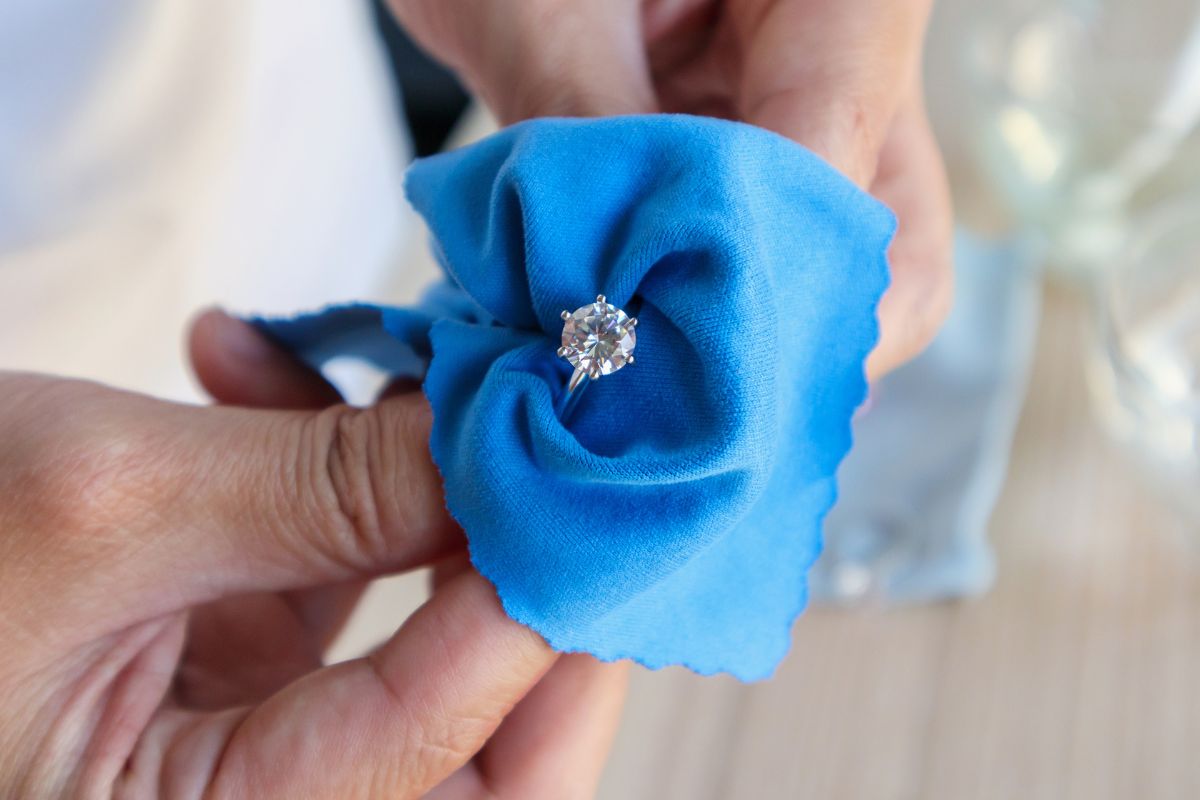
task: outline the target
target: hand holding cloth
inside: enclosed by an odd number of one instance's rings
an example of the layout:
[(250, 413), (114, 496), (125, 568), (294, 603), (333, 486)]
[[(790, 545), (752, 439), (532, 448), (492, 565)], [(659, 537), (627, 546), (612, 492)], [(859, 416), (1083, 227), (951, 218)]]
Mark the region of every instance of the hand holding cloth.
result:
[[(335, 356), (359, 356), (396, 375), (421, 375), (434, 415), (430, 449), (444, 479), (447, 507), (466, 532), (474, 565), (496, 588), (508, 615), (538, 631), (556, 650), (589, 652), (605, 660), (630, 658), (653, 668), (679, 663), (703, 674), (725, 671), (748, 681), (768, 676), (788, 649), (791, 622), (806, 603), (806, 573), (820, 550), (822, 519), (836, 497), (835, 471), (851, 445), (850, 420), (867, 391), (862, 364), (877, 340), (876, 306), (887, 282), (886, 250), (896, 225), (890, 212), (813, 154), (786, 138), (740, 123), (689, 116), (657, 115), (588, 120), (542, 119), (518, 124), (464, 149), (414, 163), (406, 179), (409, 199), (426, 220), (446, 276), (415, 309), (349, 305), (287, 320), (258, 320), (265, 331), (317, 367)], [(565, 425), (554, 412), (572, 369), (556, 355), (563, 323), (558, 314), (591, 302), (598, 293), (638, 318), (636, 363), (591, 383)]]

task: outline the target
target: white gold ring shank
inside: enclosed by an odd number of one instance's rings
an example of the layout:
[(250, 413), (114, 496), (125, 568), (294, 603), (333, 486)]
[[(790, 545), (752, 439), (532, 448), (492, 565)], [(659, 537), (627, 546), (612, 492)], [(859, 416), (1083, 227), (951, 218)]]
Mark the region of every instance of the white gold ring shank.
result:
[(636, 345), (637, 318), (629, 316), (621, 309), (607, 302), (605, 295), (599, 294), (594, 302), (572, 311), (563, 310), (560, 315), (564, 323), (558, 356), (565, 359), (575, 368), (567, 387), (567, 395), (572, 396), (589, 380), (596, 380), (634, 363), (633, 351)]

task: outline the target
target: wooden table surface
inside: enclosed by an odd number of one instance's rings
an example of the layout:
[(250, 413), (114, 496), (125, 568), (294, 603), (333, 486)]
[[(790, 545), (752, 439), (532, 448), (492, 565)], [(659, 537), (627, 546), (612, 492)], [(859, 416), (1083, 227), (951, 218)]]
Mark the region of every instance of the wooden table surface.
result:
[(1134, 469), (1107, 440), (1090, 415), (1082, 361), (1084, 329), (1080, 299), (1058, 289), (1047, 296), (1031, 388), (1017, 434), (1008, 480), (990, 526), (1000, 572), (992, 592), (975, 600), (912, 608), (808, 611), (796, 624), (793, 651), (772, 681), (748, 686), (726, 678), (701, 679), (682, 670), (636, 671), (627, 710), (600, 795), (603, 800), (770, 800), (775, 797), (826, 800), (1072, 800), (1200, 798), (1200, 562), (1185, 527), (1139, 482)]

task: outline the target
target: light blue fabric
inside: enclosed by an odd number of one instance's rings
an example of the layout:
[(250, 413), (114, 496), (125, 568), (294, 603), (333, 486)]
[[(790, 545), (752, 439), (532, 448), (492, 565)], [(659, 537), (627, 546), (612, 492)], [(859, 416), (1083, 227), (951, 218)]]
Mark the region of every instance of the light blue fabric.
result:
[[(411, 373), (428, 360), (424, 387), (434, 411), (431, 452), (444, 477), (447, 506), (467, 533), (474, 565), (495, 585), (508, 615), (534, 629), (560, 651), (584, 651), (606, 660), (630, 658), (653, 668), (680, 663), (702, 674), (726, 671), (746, 680), (767, 677), (788, 649), (791, 623), (806, 603), (806, 573), (819, 551), (821, 520), (835, 499), (835, 470), (851, 444), (850, 417), (865, 395), (863, 360), (877, 339), (875, 307), (887, 281), (885, 251), (895, 227), (891, 213), (806, 150), (779, 136), (742, 124), (703, 118), (663, 115), (592, 120), (543, 119), (517, 125), (465, 149), (414, 163), (406, 180), (410, 200), (427, 221), (447, 277), (417, 309), (342, 308), (287, 321), (264, 321), (266, 331), (316, 364), (339, 354), (362, 355), (391, 372)], [(553, 412), (571, 370), (556, 354), (562, 326), (558, 313), (590, 302), (599, 293), (638, 318), (637, 363), (591, 384), (565, 428)]]
[(854, 420), (855, 447), (839, 470), (840, 499), (825, 523), (827, 545), (810, 576), (814, 599), (838, 601), (881, 599), (887, 602), (915, 602), (982, 593), (994, 578), (994, 558), (986, 536), (988, 520), (1004, 481), (1012, 440), (1024, 396), (1036, 335), (1040, 295), (1039, 248), (1018, 236), (988, 241), (961, 229), (955, 240), (955, 298), (951, 315), (930, 347), (916, 359), (889, 374), (871, 388), (871, 398)]

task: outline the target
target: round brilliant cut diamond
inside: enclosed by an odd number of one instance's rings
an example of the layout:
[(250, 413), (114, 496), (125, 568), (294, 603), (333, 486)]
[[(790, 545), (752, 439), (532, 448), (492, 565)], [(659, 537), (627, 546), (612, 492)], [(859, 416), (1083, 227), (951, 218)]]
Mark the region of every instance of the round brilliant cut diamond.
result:
[(636, 319), (630, 317), (622, 310), (606, 302), (601, 294), (596, 302), (584, 306), (571, 313), (563, 312), (564, 323), (559, 354), (568, 360), (573, 367), (593, 378), (612, 373), (633, 361), (633, 352), (636, 342)]

